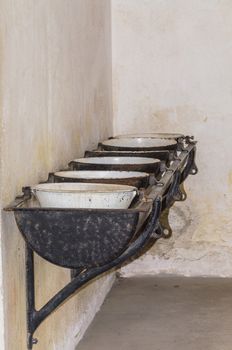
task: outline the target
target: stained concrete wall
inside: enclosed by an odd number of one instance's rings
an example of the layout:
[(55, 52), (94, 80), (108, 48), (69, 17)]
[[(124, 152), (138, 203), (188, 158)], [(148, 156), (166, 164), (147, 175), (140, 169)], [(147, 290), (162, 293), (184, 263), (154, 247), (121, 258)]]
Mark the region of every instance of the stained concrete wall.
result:
[[(1, 127), (0, 131), (1, 143), (1, 208), (8, 204), (21, 190), (22, 186), (36, 183), (45, 180), (49, 171), (53, 171), (66, 166), (68, 161), (83, 154), (84, 150), (96, 146), (98, 141), (112, 134), (111, 93), (111, 45), (110, 2), (106, 0), (42, 0), (38, 1), (24, 0), (0, 0), (0, 107)], [(16, 227), (12, 214), (2, 213), (1, 230), (2, 260), (3, 266), (3, 288), (0, 299), (0, 319), (3, 318), (2, 307), (4, 300), (5, 324), (5, 348), (3, 344), (3, 326), (0, 322), (1, 341), (0, 348), (8, 350), (22, 350), (26, 349), (24, 242)], [(35, 335), (39, 338), (36, 350), (69, 350), (73, 349), (102, 302), (112, 283), (113, 276), (106, 276), (84, 289), (79, 295), (72, 298), (43, 323)], [(47, 301), (50, 297), (70, 280), (70, 274), (68, 270), (54, 266), (36, 257), (36, 294), (38, 307)]]
[(231, 43), (232, 31), (232, 4), (230, 0), (188, 0), (126, 0), (112, 0), (113, 91), (114, 129), (115, 134), (130, 132), (181, 132), (194, 135), (199, 142), (197, 161), (199, 168), (199, 174), (188, 179), (186, 186), (188, 193), (188, 201), (175, 206), (170, 216), (174, 231), (173, 239), (161, 241), (143, 258), (123, 270), (124, 275), (140, 273), (178, 273), (188, 275), (209, 275), (232, 276), (232, 160), (231, 156), (232, 142), (231, 134), (232, 126), (232, 47)]

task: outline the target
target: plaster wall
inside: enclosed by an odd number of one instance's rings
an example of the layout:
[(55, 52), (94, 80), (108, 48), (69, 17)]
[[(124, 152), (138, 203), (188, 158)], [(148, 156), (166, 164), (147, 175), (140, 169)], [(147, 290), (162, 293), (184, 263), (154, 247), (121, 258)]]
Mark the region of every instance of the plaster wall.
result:
[(232, 160), (231, 156), (232, 142), (231, 134), (232, 126), (232, 72), (231, 68), (232, 54), (232, 4), (230, 0), (163, 0), (112, 0), (112, 41), (114, 133), (159, 132), (181, 132), (194, 135), (199, 142), (197, 159), (199, 174), (188, 179), (186, 185), (188, 198), (186, 202), (175, 205), (171, 213), (171, 221), (174, 233), (170, 240), (160, 240), (149, 252), (146, 256), (123, 269), (122, 273), (126, 276), (141, 273), (174, 273), (188, 275), (207, 275), (232, 276)]
[[(112, 133), (111, 94), (111, 41), (110, 0), (42, 0), (38, 1), (24, 0), (0, 0), (0, 109), (1, 125), (0, 129), (1, 145), (1, 208), (10, 203), (21, 190), (21, 186), (33, 184), (46, 179), (48, 172), (60, 169), (67, 165), (68, 161), (83, 154), (84, 150), (96, 146), (99, 140), (108, 137)], [(16, 227), (13, 216), (2, 212), (1, 225), (1, 259), (3, 266), (3, 276), (0, 280), (2, 286), (0, 290), (0, 348), (8, 350), (26, 350), (24, 242)], [(73, 350), (99, 308), (114, 279), (114, 275), (106, 275), (93, 283), (69, 300), (44, 322), (35, 334), (39, 341), (36, 350)], [(50, 297), (70, 280), (70, 270), (55, 267), (36, 256), (36, 295), (38, 307), (45, 303)], [(5, 328), (2, 322), (3, 317), (2, 303), (4, 302)], [(3, 343), (3, 331), (5, 331), (5, 347)]]

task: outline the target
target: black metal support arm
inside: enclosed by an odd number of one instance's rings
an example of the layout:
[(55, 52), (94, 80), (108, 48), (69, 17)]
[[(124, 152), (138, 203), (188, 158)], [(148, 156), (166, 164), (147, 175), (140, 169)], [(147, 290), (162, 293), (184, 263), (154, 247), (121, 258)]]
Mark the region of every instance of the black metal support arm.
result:
[(186, 166), (185, 167), (181, 176), (181, 183), (183, 183), (185, 181), (189, 174), (194, 175), (196, 175), (198, 173), (198, 169), (195, 162), (196, 152), (196, 146), (194, 146), (189, 153), (189, 154)]
[(85, 270), (71, 280), (71, 282), (62, 289), (54, 296), (39, 310), (35, 309), (34, 265), (33, 252), (27, 243), (26, 246), (26, 276), (27, 298), (27, 315), (28, 337), (28, 350), (32, 349), (33, 345), (37, 343), (37, 339), (33, 338), (33, 335), (38, 326), (58, 307), (69, 297), (91, 280), (104, 273), (116, 267), (118, 268), (128, 260), (132, 259), (134, 255), (137, 255), (147, 243), (151, 237), (158, 239), (159, 235), (155, 231), (158, 225), (158, 220), (161, 210), (161, 199), (159, 196), (154, 202), (153, 207), (145, 228), (136, 240), (130, 244), (126, 251), (109, 263), (103, 266)]

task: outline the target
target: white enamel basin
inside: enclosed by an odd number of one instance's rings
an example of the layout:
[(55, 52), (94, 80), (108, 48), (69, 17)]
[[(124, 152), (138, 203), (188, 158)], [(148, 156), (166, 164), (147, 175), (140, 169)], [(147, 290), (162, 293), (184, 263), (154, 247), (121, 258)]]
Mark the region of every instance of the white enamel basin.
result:
[(84, 163), (89, 164), (102, 164), (113, 165), (118, 164), (116, 165), (125, 164), (154, 164), (161, 161), (158, 159), (142, 157), (90, 157), (88, 158), (83, 158), (75, 159), (74, 162)]
[(137, 193), (137, 189), (134, 187), (125, 185), (107, 184), (81, 183), (46, 183), (37, 185), (32, 188), (32, 192), (34, 193), (42, 207), (71, 208), (101, 208), (124, 209), (128, 208)]
[(139, 137), (141, 138), (119, 138), (107, 140), (101, 142), (102, 145), (114, 147), (136, 148), (144, 148), (163, 147), (177, 144), (175, 140), (162, 139), (150, 138), (145, 138)]
[(136, 134), (131, 134), (117, 135), (113, 137), (116, 138), (147, 138), (164, 139), (176, 139), (184, 136), (182, 135), (184, 134), (176, 133), (140, 133)]
[(104, 171), (98, 170), (86, 171), (82, 170), (84, 171), (64, 171), (56, 172), (55, 175), (61, 177), (65, 178), (82, 179), (124, 179), (131, 178), (148, 177), (149, 175), (150, 174), (144, 172), (128, 171)]

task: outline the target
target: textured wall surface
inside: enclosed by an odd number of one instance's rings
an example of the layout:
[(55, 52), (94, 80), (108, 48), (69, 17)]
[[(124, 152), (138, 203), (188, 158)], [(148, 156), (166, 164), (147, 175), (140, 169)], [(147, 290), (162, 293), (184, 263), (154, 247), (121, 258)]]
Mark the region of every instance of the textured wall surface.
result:
[[(0, 5), (0, 72), (1, 162), (1, 206), (7, 205), (20, 191), (22, 186), (36, 183), (46, 179), (48, 172), (64, 167), (69, 160), (82, 155), (85, 149), (94, 147), (100, 139), (105, 138), (112, 133), (111, 94), (111, 45), (110, 2), (106, 0), (42, 0), (38, 1), (24, 0), (1, 0)], [(25, 350), (26, 329), (25, 322), (24, 243), (16, 227), (12, 214), (2, 213), (1, 238), (4, 281), (5, 331), (6, 350)], [(41, 325), (35, 335), (40, 339), (36, 350), (72, 350), (99, 307), (113, 280), (113, 276), (104, 276), (67, 302)], [(53, 266), (37, 257), (36, 262), (36, 293), (38, 306), (44, 303), (71, 278), (68, 270)], [(0, 332), (4, 331), (1, 325)]]
[(197, 161), (200, 174), (187, 180), (188, 201), (175, 206), (170, 215), (174, 230), (173, 239), (160, 241), (145, 257), (124, 269), (124, 274), (165, 272), (189, 275), (209, 275), (232, 276), (232, 160), (231, 156), (232, 142), (231, 134), (232, 126), (232, 72), (231, 68), (232, 54), (232, 4), (230, 0), (188, 0), (126, 0), (112, 0), (113, 89), (114, 133), (163, 131), (170, 132), (182, 132), (192, 134), (199, 140)]

